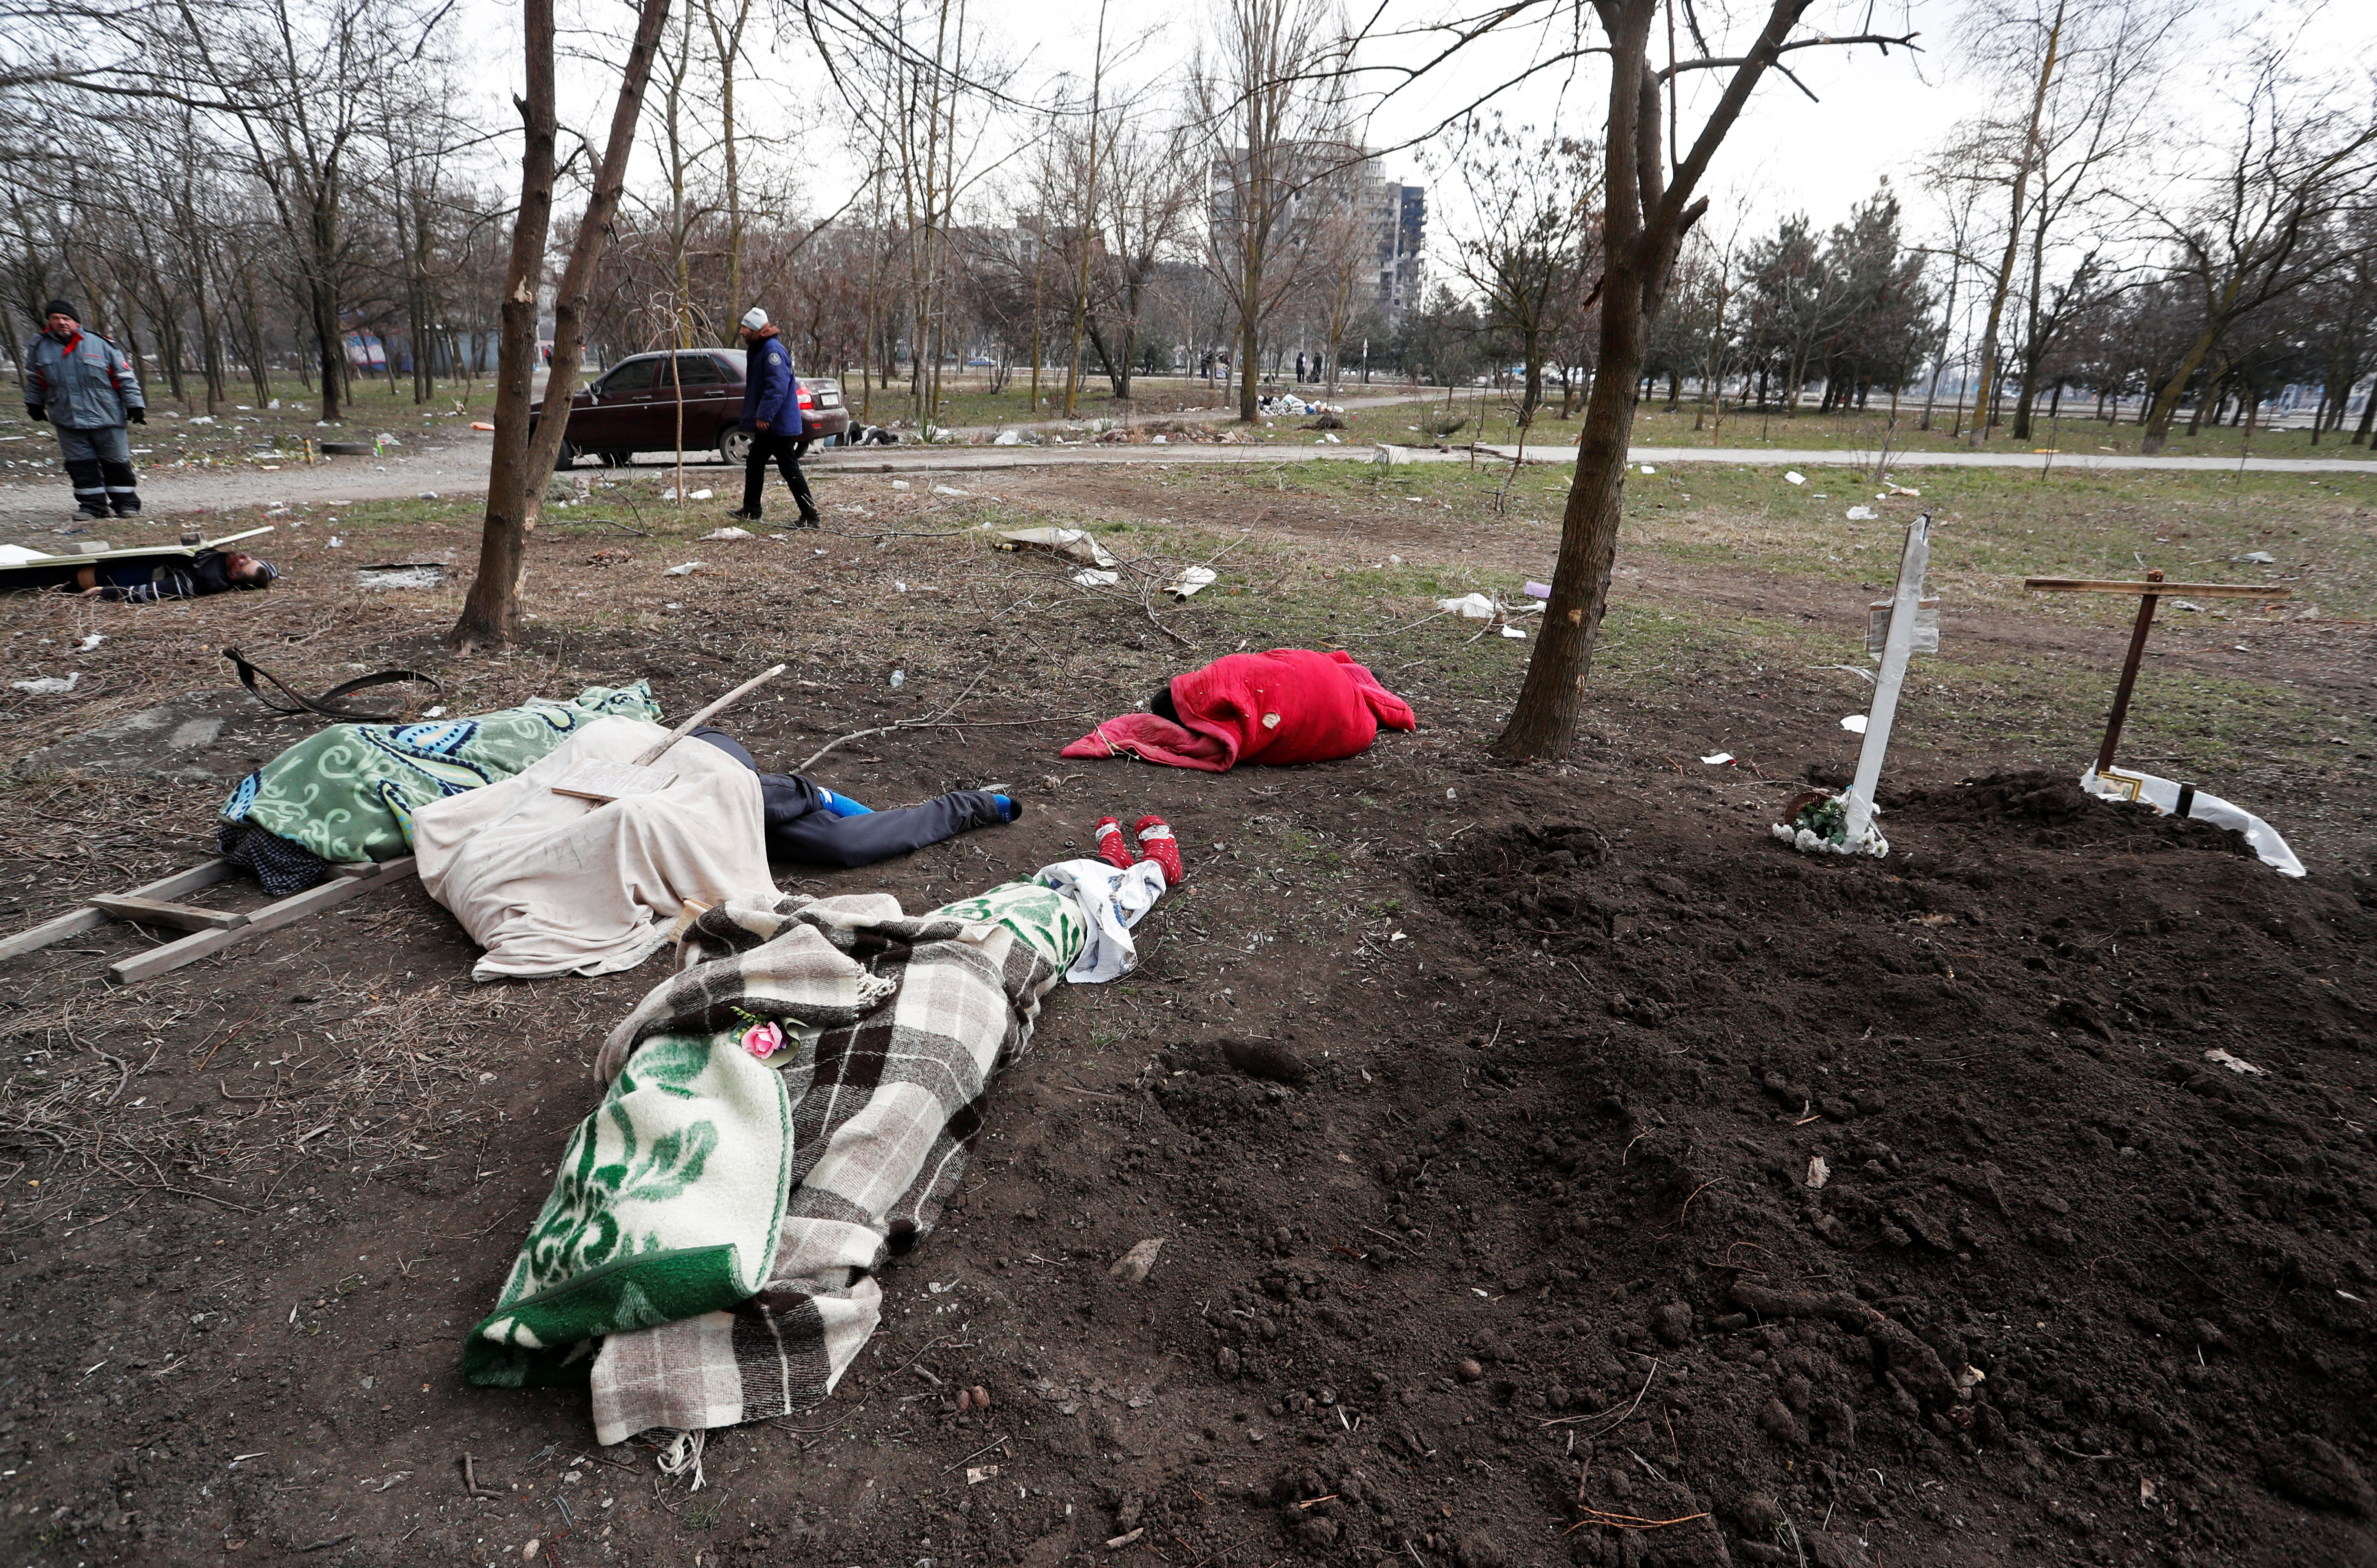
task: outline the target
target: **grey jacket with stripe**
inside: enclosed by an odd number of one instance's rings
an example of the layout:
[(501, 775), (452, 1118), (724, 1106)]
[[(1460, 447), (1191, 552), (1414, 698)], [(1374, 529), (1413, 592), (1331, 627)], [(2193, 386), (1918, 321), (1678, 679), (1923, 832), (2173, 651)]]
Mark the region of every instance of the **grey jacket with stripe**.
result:
[(45, 331), (25, 352), (24, 398), (29, 409), (44, 408), (52, 424), (67, 428), (89, 429), (125, 425), (128, 409), (145, 408), (145, 399), (126, 355), (113, 343), (86, 330), (80, 330), (64, 344)]

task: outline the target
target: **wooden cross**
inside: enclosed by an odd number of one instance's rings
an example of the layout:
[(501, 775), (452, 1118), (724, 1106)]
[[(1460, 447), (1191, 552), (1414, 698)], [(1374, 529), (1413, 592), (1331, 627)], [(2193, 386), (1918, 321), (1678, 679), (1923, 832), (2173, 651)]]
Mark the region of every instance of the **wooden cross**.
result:
[(2174, 596), (2246, 598), (2272, 601), (2291, 597), (2291, 589), (2255, 585), (2166, 582), (2160, 570), (2149, 570), (2144, 581), (2101, 581), (2034, 577), (2025, 578), (2025, 588), (2036, 591), (2137, 594), (2142, 600), (2095, 766), (2096, 775), (2103, 778), (2110, 772), (2149, 632), (2160, 597)]

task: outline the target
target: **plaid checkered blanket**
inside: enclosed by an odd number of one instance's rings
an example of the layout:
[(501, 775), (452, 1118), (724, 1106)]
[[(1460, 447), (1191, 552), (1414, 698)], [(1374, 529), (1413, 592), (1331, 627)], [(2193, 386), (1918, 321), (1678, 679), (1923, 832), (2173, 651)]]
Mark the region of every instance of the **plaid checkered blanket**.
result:
[(1026, 1047), (1043, 999), (1076, 954), (1039, 940), (1046, 921), (936, 912), (909, 917), (888, 894), (812, 898), (781, 895), (727, 902), (695, 919), (682, 937), (707, 958), (659, 986), (607, 1038), (597, 1065), (608, 1083), (655, 1047), (699, 1036), (742, 1038), (753, 1017), (778, 1021), (789, 1039), (773, 1056), (792, 1113), (789, 1185), (762, 1286), (734, 1307), (663, 1323), (623, 1321), (604, 1335), (588, 1370), (584, 1345), (549, 1347), (557, 1363), (589, 1371), (598, 1442), (609, 1444), (651, 1428), (707, 1429), (806, 1410), (822, 1402), (878, 1324), (881, 1294), (877, 1271), (928, 1236), (961, 1176), (994, 1069)]

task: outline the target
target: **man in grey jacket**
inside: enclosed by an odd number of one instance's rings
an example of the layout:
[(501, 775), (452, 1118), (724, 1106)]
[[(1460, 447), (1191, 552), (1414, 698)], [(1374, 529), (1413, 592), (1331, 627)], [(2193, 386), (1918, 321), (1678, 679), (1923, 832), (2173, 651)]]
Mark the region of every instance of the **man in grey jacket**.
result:
[(145, 400), (127, 357), (113, 343), (82, 329), (77, 310), (65, 300), (51, 300), (43, 308), (45, 329), (26, 352), (24, 391), (29, 416), (37, 421), (47, 419), (54, 426), (80, 518), (91, 520), (134, 516), (141, 510), (129, 455), (127, 423), (145, 424)]

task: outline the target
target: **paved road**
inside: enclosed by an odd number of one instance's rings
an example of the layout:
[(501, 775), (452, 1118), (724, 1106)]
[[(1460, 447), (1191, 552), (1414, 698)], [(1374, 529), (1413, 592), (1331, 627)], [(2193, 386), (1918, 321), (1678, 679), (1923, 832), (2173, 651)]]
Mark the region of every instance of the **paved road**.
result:
[[(196, 510), (243, 512), (272, 502), (329, 504), (408, 497), (431, 489), (444, 496), (481, 494), (484, 489), (490, 437), (459, 432), (448, 442), (380, 459), (335, 459), (312, 468), (295, 466), (270, 473), (244, 468), (187, 473), (150, 471), (143, 475), (142, 493), (154, 520)], [(1074, 466), (1271, 464), (1297, 461), (1373, 461), (1379, 449), (1364, 444), (1314, 445), (1305, 432), (1262, 445), (1140, 445), (1049, 447), (860, 448), (813, 452), (808, 461), (812, 473), (959, 473)], [(1870, 469), (1872, 454), (1846, 451), (1647, 448), (1632, 449), (1631, 460), (1644, 464), (1721, 463), (1775, 469)], [(70, 509), (61, 479), (0, 482), (0, 525), (25, 532), (64, 523)], [(2064, 454), (2054, 458), (2055, 468), (2088, 472), (2127, 470), (2235, 473), (2237, 460), (2193, 457)], [(2037, 454), (1982, 451), (1894, 454), (1893, 472), (1923, 467), (2039, 468), (2048, 461)], [(2377, 460), (2248, 459), (2242, 468), (2254, 473), (2377, 474)], [(1396, 461), (1423, 464), (1468, 463), (1470, 451), (1397, 447)], [(1549, 465), (1572, 461), (1569, 448), (1531, 449), (1526, 461)], [(732, 473), (722, 465), (687, 463), (713, 489)], [(1510, 460), (1511, 448), (1480, 447), (1481, 458)], [(109, 530), (140, 539), (142, 525), (117, 523)], [(665, 472), (657, 460), (641, 471)]]

